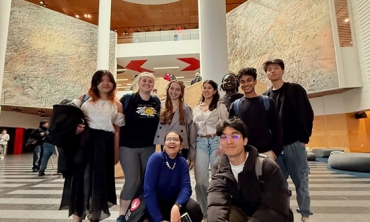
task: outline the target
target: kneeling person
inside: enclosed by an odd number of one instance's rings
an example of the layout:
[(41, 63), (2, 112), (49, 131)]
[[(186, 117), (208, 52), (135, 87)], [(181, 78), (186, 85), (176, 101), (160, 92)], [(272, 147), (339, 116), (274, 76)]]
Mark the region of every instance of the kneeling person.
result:
[[(284, 222), (288, 221), (289, 213), (289, 193), (284, 178), (278, 165), (270, 158), (259, 157), (257, 149), (252, 146), (248, 145), (248, 130), (244, 123), (239, 119), (226, 120), (217, 126), (217, 135), (220, 136), (220, 145), (224, 153), (214, 165), (212, 172), (212, 180), (208, 189), (208, 221), (226, 221), (273, 222)], [(259, 165), (255, 162), (262, 160), (260, 180), (258, 177), (256, 168)]]
[(150, 156), (147, 165), (144, 180), (144, 196), (147, 209), (153, 222), (168, 221), (180, 221), (180, 216), (187, 212), (193, 222), (200, 222), (203, 217), (199, 204), (190, 197), (192, 193), (189, 171), (189, 167), (187, 161), (179, 153), (182, 147), (183, 138), (177, 132), (169, 132), (165, 137), (164, 151), (160, 153), (155, 153)]

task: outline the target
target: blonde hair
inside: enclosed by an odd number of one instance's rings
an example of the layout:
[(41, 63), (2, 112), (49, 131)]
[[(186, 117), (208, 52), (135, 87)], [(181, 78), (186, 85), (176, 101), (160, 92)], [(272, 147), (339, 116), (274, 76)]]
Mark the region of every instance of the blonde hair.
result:
[(152, 78), (154, 83), (155, 83), (155, 78), (153, 74), (149, 72), (142, 72), (142, 74), (141, 72), (137, 78), (136, 76), (137, 82), (137, 84), (136, 82), (138, 88), (137, 92), (140, 92), (140, 89), (139, 84), (140, 80), (144, 77), (148, 77)]

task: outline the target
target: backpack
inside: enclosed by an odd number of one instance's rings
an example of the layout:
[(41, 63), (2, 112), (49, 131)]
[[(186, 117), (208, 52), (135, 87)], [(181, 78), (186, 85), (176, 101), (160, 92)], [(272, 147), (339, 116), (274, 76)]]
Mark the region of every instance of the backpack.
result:
[[(263, 186), (264, 182), (263, 177), (263, 161), (268, 157), (262, 154), (258, 154), (258, 156), (255, 165), (255, 172), (260, 185), (261, 186)], [(289, 210), (289, 215), (287, 221), (288, 222), (294, 222), (294, 216), (293, 212), (290, 207)], [(288, 199), (290, 199), (291, 193), (290, 189), (289, 191), (288, 189)]]
[[(126, 110), (132, 97), (136, 95), (136, 93), (126, 93), (121, 99), (121, 103), (123, 98), (124, 101), (123, 104), (122, 104), (124, 108), (124, 110)], [(160, 105), (161, 103), (159, 99), (156, 95), (151, 95), (158, 104)]]
[[(263, 102), (264, 107), (266, 112), (267, 113), (270, 107), (270, 104), (269, 97), (264, 95), (261, 95)], [(238, 112), (239, 110), (239, 108), (240, 98), (236, 100), (233, 103), (233, 109), (236, 116), (240, 117)]]

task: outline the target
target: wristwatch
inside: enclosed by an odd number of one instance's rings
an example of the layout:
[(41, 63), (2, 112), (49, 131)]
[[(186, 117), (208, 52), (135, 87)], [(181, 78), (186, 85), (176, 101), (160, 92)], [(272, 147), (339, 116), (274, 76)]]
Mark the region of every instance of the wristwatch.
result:
[(176, 202), (175, 205), (176, 205), (180, 208), (178, 209), (181, 209), (182, 205)]

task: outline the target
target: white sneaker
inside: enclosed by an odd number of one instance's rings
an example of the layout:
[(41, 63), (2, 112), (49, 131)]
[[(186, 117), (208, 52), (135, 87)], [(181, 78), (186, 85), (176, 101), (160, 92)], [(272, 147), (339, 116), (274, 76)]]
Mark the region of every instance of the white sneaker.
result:
[(310, 221), (309, 217), (303, 216), (302, 215), (301, 221), (304, 222), (310, 222)]

